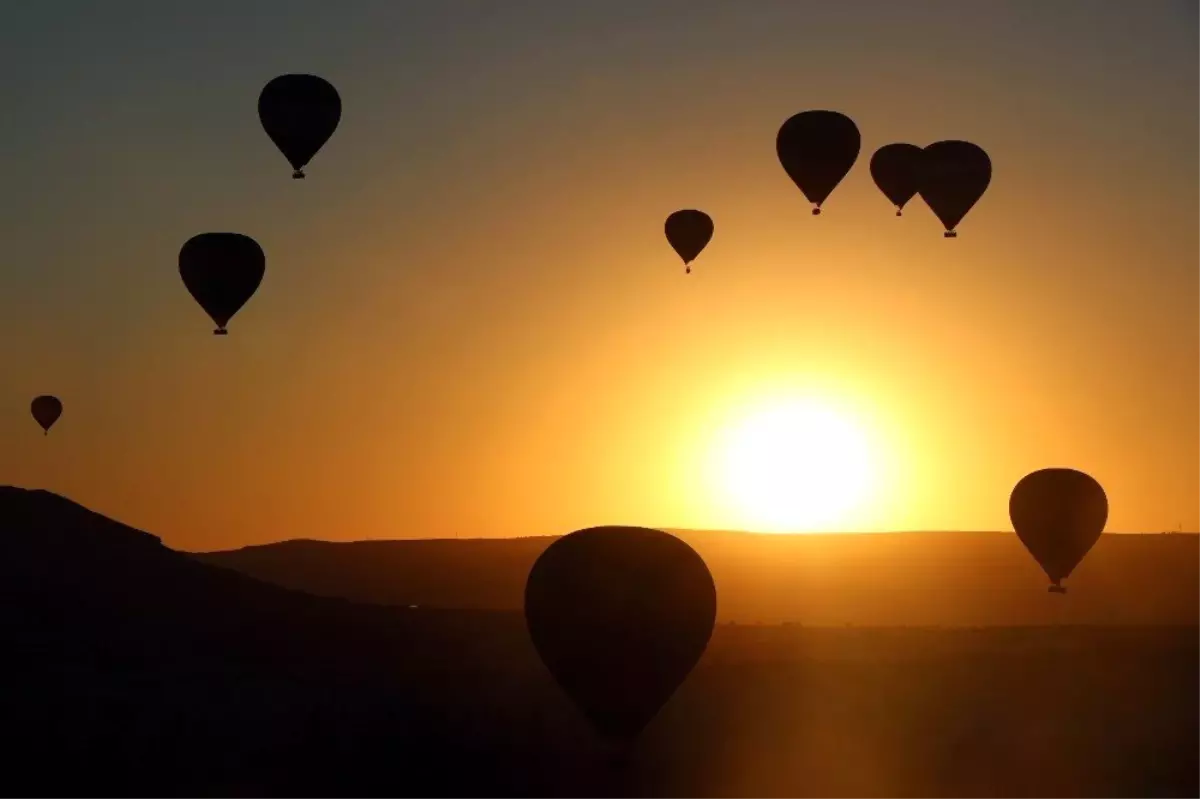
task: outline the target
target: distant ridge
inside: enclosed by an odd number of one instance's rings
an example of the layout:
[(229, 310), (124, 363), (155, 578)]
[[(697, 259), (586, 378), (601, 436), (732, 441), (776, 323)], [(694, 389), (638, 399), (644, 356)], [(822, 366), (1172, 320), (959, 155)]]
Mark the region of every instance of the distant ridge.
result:
[[(901, 532), (897, 533), (772, 535), (723, 531), (671, 530), (705, 557), (719, 589), (719, 621), (745, 623), (796, 623), (830, 626), (996, 626), (1056, 624), (1200, 624), (1200, 536), (1184, 533), (1152, 535), (1105, 534), (1069, 580), (1067, 597), (1046, 596), (1046, 578), (1012, 532)], [(528, 569), (555, 535), (507, 539), (431, 539), (343, 542), (299, 540), (193, 555), (200, 560), (233, 568), (270, 582), (319, 594), (376, 603), (520, 611)]]
[(363, 602), (391, 605), (518, 611), (522, 609), (524, 582), (533, 561), (558, 537), (548, 536), (512, 539), (440, 539), (400, 541), (365, 541), (345, 543), (300, 539), (230, 551), (193, 554), (200, 561), (240, 571), (262, 580), (323, 596), (351, 598)]

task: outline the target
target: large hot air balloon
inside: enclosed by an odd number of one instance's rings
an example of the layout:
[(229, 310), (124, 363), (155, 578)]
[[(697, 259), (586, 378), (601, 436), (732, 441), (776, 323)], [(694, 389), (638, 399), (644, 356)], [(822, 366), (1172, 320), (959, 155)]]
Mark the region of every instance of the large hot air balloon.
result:
[(1028, 474), (1017, 483), (1010, 496), (1009, 505), (1010, 518), (1020, 540), (1041, 566), (1052, 583), (1048, 590), (1057, 593), (1067, 593), (1061, 583), (1081, 561), (1101, 535), (1107, 519), (1108, 503), (1104, 490), (1094, 478), (1082, 472), (1067, 468), (1047, 468)]
[(256, 291), (265, 275), (265, 256), (259, 245), (251, 238), (242, 234), (217, 232), (195, 235), (184, 244), (179, 254), (179, 271), (185, 285), (192, 296), (217, 325), (214, 335), (227, 335), (226, 325)]
[(43, 428), (44, 436), (60, 417), (63, 410), (63, 405), (57, 397), (50, 395), (41, 395), (34, 398), (31, 403), (31, 412), (34, 419)]
[(924, 148), (918, 190), (923, 199), (945, 227), (944, 238), (957, 237), (956, 227), (985, 192), (990, 182), (992, 170), (990, 158), (983, 149), (974, 144), (963, 141), (948, 140), (934, 143)]
[(693, 549), (677, 538), (657, 530), (621, 526), (589, 528), (571, 533), (550, 545), (533, 565), (525, 588), (525, 615), (531, 639), (544, 664), (601, 735), (619, 742), (630, 743), (677, 689), (700, 658), (710, 638), (716, 615), (716, 589), (705, 563)]
[(317, 76), (304, 74), (288, 74), (274, 78), (263, 88), (258, 101), (258, 111), (263, 128), (294, 169), (293, 178), (304, 179), (303, 169), (333, 134), (339, 124), (341, 113), (341, 101), (337, 90), (327, 81)]
[(903, 207), (917, 193), (920, 162), (924, 153), (921, 147), (905, 143), (892, 143), (880, 147), (872, 156), (869, 167), (873, 180), (881, 191), (896, 208), (896, 216), (901, 216)]
[(685, 263), (687, 274), (691, 271), (690, 262), (695, 259), (710, 241), (714, 231), (714, 224), (711, 218), (704, 212), (692, 209), (678, 210), (669, 215), (665, 223), (665, 235), (672, 247)]
[(820, 215), (821, 205), (851, 169), (860, 152), (861, 138), (858, 128), (850, 118), (840, 113), (824, 110), (812, 110), (796, 114), (784, 122), (777, 134), (776, 147), (779, 160), (785, 171), (809, 201), (814, 204), (813, 215)]

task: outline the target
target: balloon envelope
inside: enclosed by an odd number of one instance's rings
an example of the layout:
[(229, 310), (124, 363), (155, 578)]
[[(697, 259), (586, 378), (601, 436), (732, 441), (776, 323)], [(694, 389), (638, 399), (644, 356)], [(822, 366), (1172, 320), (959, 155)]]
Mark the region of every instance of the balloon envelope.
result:
[(784, 122), (777, 134), (776, 148), (779, 161), (791, 179), (815, 207), (812, 213), (819, 214), (821, 206), (855, 163), (861, 147), (861, 137), (858, 128), (850, 118), (840, 113), (826, 110), (811, 110), (796, 114)]
[(1107, 521), (1108, 503), (1104, 490), (1096, 480), (1083, 472), (1066, 468), (1049, 468), (1033, 472), (1022, 478), (1013, 489), (1009, 501), (1010, 519), (1019, 538), (1053, 583), (1052, 590), (1063, 591), (1059, 583), (1071, 573), (1099, 538)]
[(525, 617), (534, 646), (555, 679), (603, 736), (630, 741), (662, 707), (698, 661), (709, 641), (716, 615), (716, 591), (710, 574), (701, 556), (678, 538), (657, 530), (635, 527), (595, 527), (574, 532), (552, 543), (536, 561), (526, 582)]
[(35, 420), (43, 429), (46, 434), (61, 415), (63, 410), (63, 405), (57, 397), (50, 395), (41, 395), (34, 398), (31, 403), (31, 412)]
[(901, 210), (917, 192), (920, 163), (924, 153), (921, 147), (905, 143), (892, 143), (879, 148), (872, 156), (869, 167), (873, 179), (879, 189), (897, 209), (897, 216), (901, 215)]
[(696, 258), (711, 240), (714, 230), (714, 224), (711, 218), (704, 212), (692, 209), (678, 210), (669, 215), (664, 226), (666, 238), (670, 244), (686, 265)]
[(982, 196), (990, 183), (992, 168), (990, 158), (983, 149), (974, 144), (963, 141), (948, 140), (934, 143), (924, 148), (918, 189), (923, 199), (943, 224), (946, 238), (956, 237), (955, 228)]
[(251, 238), (242, 234), (217, 232), (200, 234), (189, 239), (183, 246), (179, 254), (179, 271), (185, 285), (191, 295), (218, 326), (214, 334), (225, 334), (225, 326), (257, 290), (265, 273), (265, 255), (259, 245)]
[(294, 169), (293, 178), (304, 178), (303, 169), (334, 133), (339, 123), (341, 114), (341, 101), (337, 90), (327, 81), (317, 76), (304, 74), (288, 74), (273, 78), (263, 89), (258, 100), (258, 111), (263, 128)]

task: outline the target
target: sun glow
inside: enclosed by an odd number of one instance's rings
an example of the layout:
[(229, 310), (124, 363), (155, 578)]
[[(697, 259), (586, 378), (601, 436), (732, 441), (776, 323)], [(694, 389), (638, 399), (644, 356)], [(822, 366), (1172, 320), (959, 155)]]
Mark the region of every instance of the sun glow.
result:
[(769, 532), (793, 532), (835, 529), (867, 497), (873, 482), (872, 454), (861, 428), (825, 404), (808, 400), (795, 400), (758, 409), (730, 427), (721, 440), (717, 457), (717, 485), (735, 516), (751, 529)]

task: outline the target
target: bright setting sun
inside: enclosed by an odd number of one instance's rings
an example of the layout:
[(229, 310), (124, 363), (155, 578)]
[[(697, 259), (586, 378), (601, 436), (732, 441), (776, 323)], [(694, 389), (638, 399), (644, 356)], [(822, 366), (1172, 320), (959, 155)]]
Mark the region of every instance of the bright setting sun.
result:
[(760, 408), (736, 421), (723, 435), (717, 456), (718, 484), (732, 510), (752, 529), (769, 532), (801, 532), (834, 528), (868, 496), (873, 476), (871, 452), (864, 432), (846, 416), (825, 405), (811, 400), (793, 400)]

